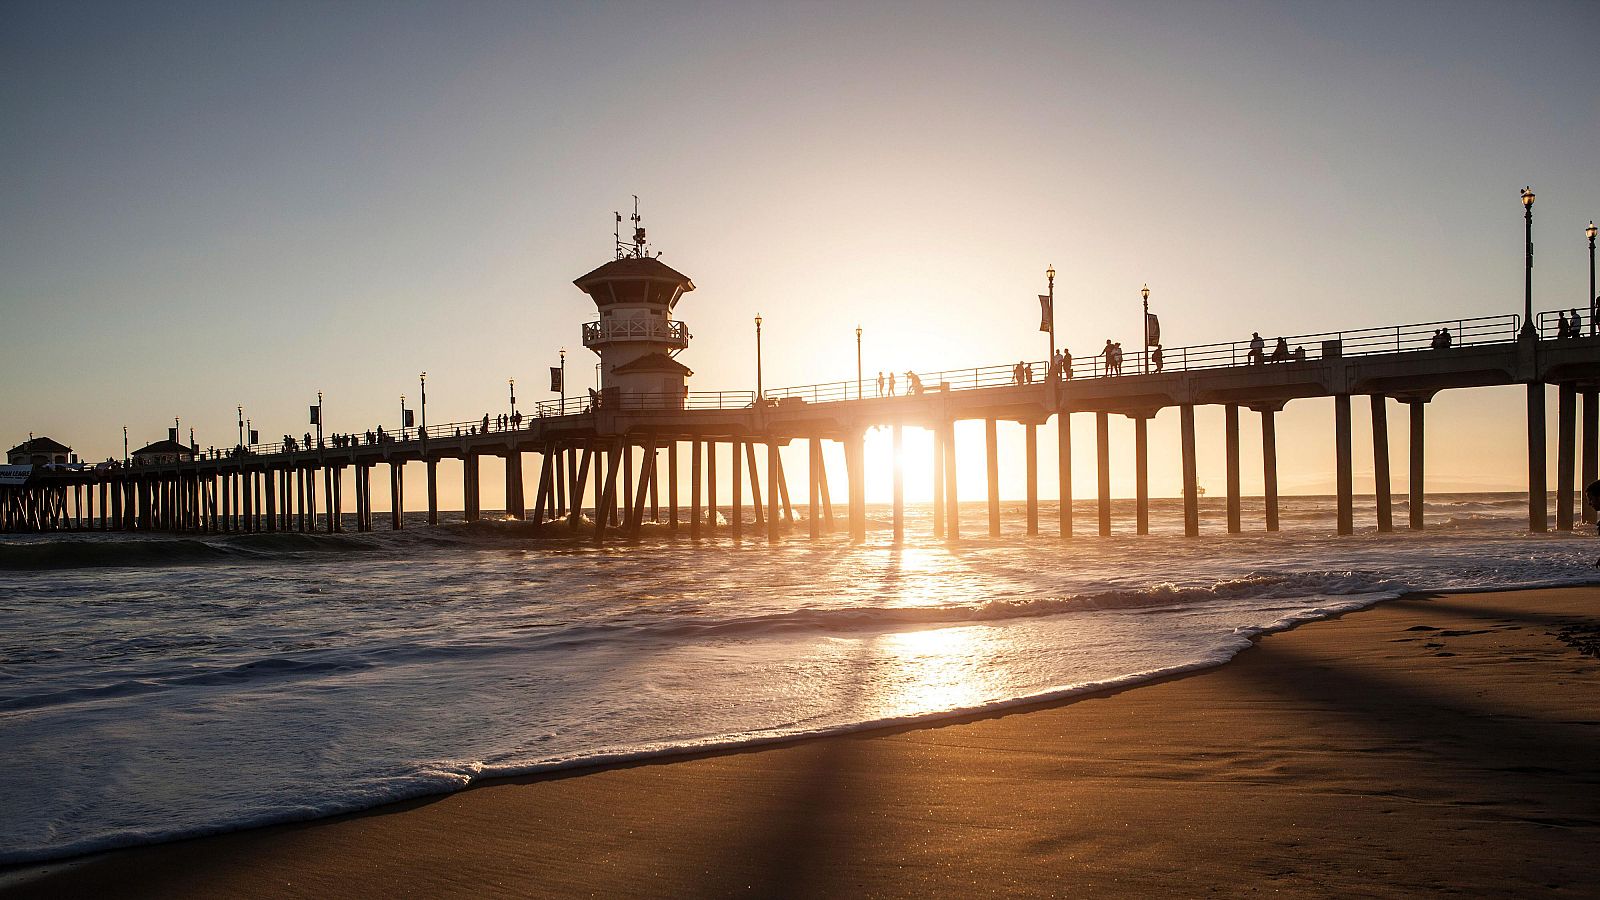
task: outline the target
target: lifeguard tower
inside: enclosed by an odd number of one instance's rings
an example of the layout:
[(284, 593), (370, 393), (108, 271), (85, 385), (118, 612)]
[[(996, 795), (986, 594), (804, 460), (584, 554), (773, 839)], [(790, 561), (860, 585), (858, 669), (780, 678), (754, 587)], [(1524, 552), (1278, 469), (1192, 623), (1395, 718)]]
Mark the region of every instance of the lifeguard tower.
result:
[(573, 282), (596, 303), (600, 319), (583, 325), (583, 344), (601, 357), (601, 407), (617, 409), (682, 408), (687, 394), (686, 379), (694, 373), (674, 358), (687, 347), (691, 336), (684, 323), (673, 318), (673, 311), (682, 294), (695, 289), (691, 279), (661, 262), (658, 253), (651, 255), (635, 199), (632, 242), (624, 244), (620, 236), (621, 214), (616, 212), (616, 258)]

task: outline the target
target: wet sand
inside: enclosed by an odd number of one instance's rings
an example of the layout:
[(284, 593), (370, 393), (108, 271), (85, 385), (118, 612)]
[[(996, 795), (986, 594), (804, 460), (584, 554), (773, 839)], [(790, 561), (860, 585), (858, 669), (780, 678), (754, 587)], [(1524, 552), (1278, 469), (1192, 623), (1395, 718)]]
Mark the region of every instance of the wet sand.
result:
[(1416, 595), (1270, 637), (1218, 669), (1084, 699), (991, 717), (663, 762), (490, 783), (468, 791), (338, 818), (124, 851), (12, 874), (4, 880), (3, 897), (782, 896), (1381, 895), (1417, 894), (1595, 896), (1600, 874), (1600, 661), (1559, 635), (1571, 623), (1600, 628), (1600, 587), (1462, 595)]

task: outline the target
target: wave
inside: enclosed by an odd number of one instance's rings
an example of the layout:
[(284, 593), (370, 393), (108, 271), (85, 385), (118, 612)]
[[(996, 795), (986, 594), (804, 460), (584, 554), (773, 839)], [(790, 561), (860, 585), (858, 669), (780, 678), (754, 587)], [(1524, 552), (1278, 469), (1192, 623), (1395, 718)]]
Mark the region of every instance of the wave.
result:
[(1261, 625), (1238, 627), (1215, 648), (1195, 659), (1152, 669), (949, 709), (901, 716), (891, 716), (811, 727), (785, 727), (674, 742), (653, 742), (631, 747), (605, 747), (564, 757), (499, 763), (475, 760), (440, 760), (411, 766), (408, 770), (377, 775), (361, 784), (329, 785), (330, 794), (268, 809), (256, 809), (225, 822), (186, 827), (126, 828), (44, 848), (0, 849), (0, 865), (30, 864), (144, 844), (167, 842), (266, 826), (328, 817), (413, 799), (456, 792), (488, 779), (520, 777), (758, 747), (864, 732), (929, 724), (954, 718), (986, 715), (1114, 691), (1221, 666), (1250, 646), (1256, 637), (1361, 609), (1399, 595), (1394, 592), (1373, 592), (1289, 613)]

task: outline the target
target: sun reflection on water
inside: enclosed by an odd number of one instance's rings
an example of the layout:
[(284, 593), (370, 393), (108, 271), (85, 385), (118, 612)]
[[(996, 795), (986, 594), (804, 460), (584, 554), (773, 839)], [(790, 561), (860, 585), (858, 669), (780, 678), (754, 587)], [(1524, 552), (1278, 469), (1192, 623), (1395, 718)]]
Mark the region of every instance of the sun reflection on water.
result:
[(883, 654), (883, 673), (876, 700), (881, 717), (895, 717), (976, 706), (995, 696), (995, 686), (985, 674), (985, 664), (990, 658), (990, 629), (984, 626), (962, 626), (956, 627), (910, 631), (884, 635), (875, 642), (875, 648)]

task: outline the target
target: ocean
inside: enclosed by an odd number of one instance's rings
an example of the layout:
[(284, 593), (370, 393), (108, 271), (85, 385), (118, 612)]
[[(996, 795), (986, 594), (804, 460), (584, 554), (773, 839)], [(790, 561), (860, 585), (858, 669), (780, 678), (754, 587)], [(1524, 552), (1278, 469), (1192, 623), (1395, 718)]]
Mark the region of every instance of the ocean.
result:
[[(812, 544), (803, 527), (774, 548), (751, 529), (736, 547), (725, 530), (699, 545), (648, 526), (640, 545), (597, 548), (507, 520), (427, 527), (413, 514), (402, 532), (204, 536), (65, 534), (0, 538), (0, 863), (35, 861), (276, 822), (314, 818), (461, 788), (485, 778), (834, 733), (1037, 701), (1221, 664), (1266, 632), (1356, 609), (1410, 590), (1468, 590), (1599, 582), (1595, 533), (1532, 535), (1525, 530), (1525, 495), (1465, 494), (1430, 497), (1426, 531), (1376, 535), (1369, 499), (1354, 537), (1334, 537), (1332, 498), (1284, 497), (1282, 533), (1262, 533), (1259, 498), (1245, 507), (1246, 534), (1225, 535), (1221, 498), (1204, 499), (1201, 539), (1183, 538), (1179, 500), (1151, 501), (1152, 536), (1134, 537), (1131, 500), (1114, 504), (1115, 536), (1094, 537), (1094, 504), (1076, 505), (1077, 537), (1055, 538), (1056, 505), (1042, 504), (1040, 537), (1024, 537), (1022, 503), (1004, 504), (1004, 537), (987, 538), (984, 503), (963, 504), (960, 547), (931, 539), (928, 506), (910, 506), (905, 544), (890, 546), (887, 508), (871, 507), (868, 543), (851, 547), (842, 531)], [(1400, 498), (1394, 520), (1403, 529), (1409, 510)]]

